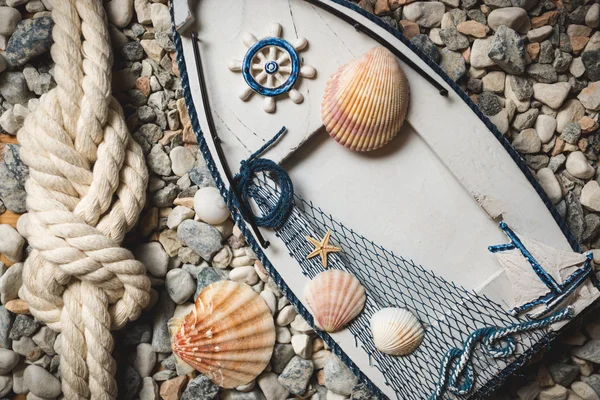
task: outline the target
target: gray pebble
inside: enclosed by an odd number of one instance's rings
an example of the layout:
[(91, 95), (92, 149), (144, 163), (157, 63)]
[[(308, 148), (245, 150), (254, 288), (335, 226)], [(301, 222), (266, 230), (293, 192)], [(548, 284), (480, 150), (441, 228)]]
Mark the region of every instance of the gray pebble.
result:
[(163, 382), (170, 379), (174, 378), (176, 376), (176, 372), (174, 370), (170, 370), (166, 369), (168, 370), (163, 370), (156, 373), (151, 378), (158, 382)]
[(160, 189), (152, 194), (152, 204), (159, 208), (168, 207), (172, 206), (173, 201), (177, 196), (181, 190), (174, 183), (170, 183), (164, 187), (165, 188)]
[(8, 395), (11, 391), (13, 386), (13, 382), (12, 375), (7, 375), (3, 376), (0, 376), (0, 397)]
[(188, 300), (193, 295), (196, 288), (196, 285), (191, 275), (182, 269), (173, 269), (168, 272), (166, 276), (165, 283), (166, 290), (173, 301), (177, 304), (182, 304)]
[(0, 375), (5, 375), (12, 371), (14, 367), (18, 364), (20, 358), (18, 354), (8, 349), (0, 348)]
[(572, 144), (576, 144), (579, 139), (581, 135), (581, 128), (578, 122), (569, 122), (565, 127), (560, 137), (562, 139), (566, 142)]
[(284, 370), (286, 366), (295, 355), (295, 353), (292, 344), (283, 344), (275, 343), (273, 354), (271, 360), (271, 364), (273, 372), (280, 374)]
[(295, 356), (287, 365), (278, 378), (278, 382), (291, 393), (297, 395), (303, 395), (306, 390), (314, 369), (313, 363), (309, 360), (305, 360), (298, 356)]
[(156, 363), (156, 353), (154, 353), (151, 345), (147, 343), (142, 343), (137, 346), (133, 366), (140, 376), (142, 378), (149, 377)]
[(558, 81), (558, 76), (554, 68), (549, 64), (531, 64), (527, 69), (527, 74), (539, 82), (544, 83), (554, 83)]
[(227, 275), (219, 270), (212, 267), (207, 266), (199, 271), (197, 275), (197, 284), (196, 291), (193, 298), (196, 298), (201, 291), (207, 286), (213, 283), (227, 279)]
[[(22, 284), (22, 277), (23, 263), (17, 263), (10, 267), (0, 278), (0, 293), (2, 304), (7, 304), (5, 303), (11, 300), (17, 299), (19, 290)], [(21, 246), (23, 245), (24, 241), (22, 241)]]
[(572, 350), (571, 354), (579, 358), (590, 361), (596, 364), (600, 364), (600, 340), (590, 340), (582, 346)]
[(0, 75), (0, 93), (5, 100), (12, 105), (17, 104), (26, 105), (29, 100), (35, 96), (29, 91), (25, 77), (22, 72), (15, 71), (13, 72), (5, 72)]
[(191, 220), (185, 220), (178, 226), (177, 233), (178, 238), (186, 245), (191, 248), (205, 260), (210, 260), (213, 255), (223, 247), (221, 235), (217, 229), (210, 225), (204, 223)]
[(130, 400), (134, 398), (137, 394), (141, 385), (141, 379), (139, 375), (134, 368), (128, 365), (124, 365), (121, 369), (117, 371), (116, 377), (119, 396), (119, 399), (126, 400)]
[(324, 372), (325, 386), (330, 390), (336, 393), (348, 396), (352, 393), (352, 389), (359, 383), (358, 379), (341, 360), (334, 355), (330, 355), (327, 360), (324, 367)]
[(17, 213), (23, 213), (27, 211), (26, 206), (26, 193), (23, 185), (12, 174), (5, 163), (0, 163), (0, 199), (8, 210)]
[(159, 400), (159, 390), (158, 386), (154, 380), (150, 377), (145, 377), (147, 378), (143, 378), (141, 388), (139, 392), (139, 400)]
[(4, 306), (0, 306), (0, 346), (3, 348), (12, 348), (11, 342), (13, 341), (9, 338), (9, 334), (11, 330), (14, 318), (14, 314), (10, 313)]
[(121, 336), (121, 340), (122, 344), (127, 345), (134, 345), (136, 346), (142, 343), (150, 343), (152, 338), (152, 329), (150, 325), (146, 323), (139, 322), (135, 322), (126, 326)]
[(36, 334), (31, 337), (35, 344), (42, 349), (46, 354), (53, 355), (55, 354), (54, 347), (58, 333), (49, 328), (43, 325)]
[(148, 242), (150, 243), (145, 243), (137, 247), (134, 252), (136, 259), (143, 263), (150, 274), (155, 277), (160, 278), (164, 277), (166, 274), (169, 261), (169, 257), (162, 245), (158, 242)]
[(269, 372), (265, 372), (259, 376), (257, 380), (258, 384), (264, 395), (267, 400), (272, 400), (287, 399), (289, 395), (289, 391), (278, 381), (278, 377), (275, 373)]
[(567, 387), (578, 377), (580, 372), (579, 367), (567, 364), (559, 363), (549, 365), (548, 370), (554, 382), (563, 386)]
[(8, 42), (6, 50), (3, 54), (8, 63), (14, 66), (22, 66), (32, 58), (45, 53), (49, 50), (53, 42), (52, 37), (52, 29), (54, 23), (51, 17), (41, 17), (37, 18), (27, 19), (20, 22)]
[(441, 56), (438, 47), (429, 39), (427, 35), (423, 34), (420, 34), (410, 39), (411, 43), (419, 48), (436, 63), (439, 62)]
[(219, 390), (218, 386), (213, 383), (209, 378), (201, 374), (190, 381), (187, 387), (181, 396), (180, 400), (211, 400), (216, 398), (218, 394)]
[(526, 60), (525, 53), (525, 49), (523, 41), (520, 37), (514, 30), (503, 25), (501, 25), (496, 32), (489, 52), (488, 57), (501, 68), (508, 73), (516, 75), (524, 73)]
[(153, 310), (153, 329), (152, 348), (155, 352), (164, 353), (171, 353), (171, 349), (170, 336), (168, 328), (168, 321), (174, 315), (175, 305), (165, 290), (159, 293), (159, 298), (157, 303)]
[(36, 332), (40, 325), (31, 317), (27, 315), (17, 315), (10, 331), (9, 338), (13, 340), (17, 340), (23, 337), (30, 337)]
[(30, 365), (25, 370), (23, 376), (25, 386), (36, 396), (44, 398), (54, 398), (61, 394), (61, 384), (59, 380), (43, 368), (36, 365)]
[(439, 63), (441, 68), (449, 75), (449, 77), (455, 81), (457, 81), (465, 75), (466, 71), (465, 61), (461, 54), (452, 51), (446, 48), (441, 51), (441, 59)]
[(488, 116), (492, 116), (497, 114), (503, 109), (499, 101), (498, 96), (490, 92), (482, 92), (478, 97), (477, 102), (478, 100), (478, 105), (483, 113)]

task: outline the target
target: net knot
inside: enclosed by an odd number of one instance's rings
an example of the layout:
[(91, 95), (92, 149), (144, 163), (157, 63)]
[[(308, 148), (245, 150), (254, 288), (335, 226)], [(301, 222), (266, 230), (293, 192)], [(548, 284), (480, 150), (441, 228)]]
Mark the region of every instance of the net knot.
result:
[[(293, 199), (294, 195), (293, 186), (291, 179), (285, 170), (279, 165), (273, 161), (265, 158), (260, 158), (260, 155), (276, 142), (286, 131), (286, 127), (282, 127), (280, 131), (247, 159), (240, 163), (240, 171), (233, 179), (233, 185), (229, 192), (228, 199), (229, 204), (231, 206), (236, 193), (241, 204), (240, 211), (246, 220), (253, 220), (257, 226), (272, 228), (278, 228), (285, 222), (293, 207)], [(277, 183), (279, 197), (275, 206), (268, 212), (259, 216), (253, 213), (250, 201), (252, 198), (259, 205), (265, 201), (258, 189), (258, 185), (257, 180), (261, 173), (264, 178), (268, 178)]]

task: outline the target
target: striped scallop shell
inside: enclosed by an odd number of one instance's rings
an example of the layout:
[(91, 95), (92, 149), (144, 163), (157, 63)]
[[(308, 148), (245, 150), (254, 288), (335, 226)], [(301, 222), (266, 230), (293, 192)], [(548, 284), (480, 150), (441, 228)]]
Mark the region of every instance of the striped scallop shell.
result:
[(207, 286), (199, 295), (191, 312), (185, 317), (176, 333), (172, 338), (172, 348), (175, 355), (208, 377), (219, 386), (226, 388), (232, 388), (249, 383), (259, 375), (269, 363), (274, 347), (276, 334), (272, 315), (264, 300), (247, 285), (229, 281), (220, 281)]
[(339, 270), (329, 270), (319, 274), (311, 281), (308, 284), (305, 291), (305, 298), (312, 312), (316, 324), (323, 330), (327, 332), (335, 332), (340, 330), (359, 314), (362, 310), (366, 299), (365, 290), (358, 280), (354, 276), (347, 272)]
[(414, 351), (422, 342), (424, 335), (424, 331), (422, 326), (418, 319), (409, 311), (401, 308), (385, 308), (376, 312), (371, 318), (370, 324), (374, 342), (376, 348), (384, 353), (392, 355), (407, 355)]
[(321, 111), (321, 117), (326, 130), (336, 141), (352, 150), (361, 151), (370, 151), (381, 147), (390, 141), (399, 131), (405, 119), (409, 100), (409, 88), (407, 79), (393, 54), (384, 47), (376, 47), (360, 57), (339, 68), (330, 78), (326, 86)]

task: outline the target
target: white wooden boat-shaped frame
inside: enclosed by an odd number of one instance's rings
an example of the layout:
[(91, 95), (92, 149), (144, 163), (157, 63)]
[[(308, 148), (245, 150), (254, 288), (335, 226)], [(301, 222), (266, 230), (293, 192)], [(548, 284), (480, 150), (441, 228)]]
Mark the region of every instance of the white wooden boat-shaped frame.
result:
[[(395, 29), (351, 3), (341, 0), (190, 0), (173, 0), (174, 36), (185, 99), (202, 154), (233, 217), (275, 283), (328, 345), (376, 396), (402, 399), (481, 398), (550, 342), (558, 330), (599, 297), (590, 254), (581, 254), (581, 248), (519, 155), (459, 87), (442, 70)], [(366, 153), (350, 151), (331, 138), (322, 126), (321, 104), (329, 78), (342, 66), (381, 44), (395, 55), (411, 86), (407, 119), (397, 136), (381, 149)], [(329, 269), (343, 269), (354, 275), (366, 289), (367, 299), (363, 312), (340, 332), (326, 333), (317, 327), (304, 296), (305, 285), (324, 269), (319, 257), (306, 258), (315, 247), (305, 237), (321, 238), (330, 232), (330, 243), (343, 251), (329, 254)], [(369, 318), (381, 308), (393, 306), (409, 309), (423, 324), (426, 335), (418, 348), (407, 356), (390, 356), (376, 349), (369, 327)], [(231, 173), (242, 164), (242, 174)]]

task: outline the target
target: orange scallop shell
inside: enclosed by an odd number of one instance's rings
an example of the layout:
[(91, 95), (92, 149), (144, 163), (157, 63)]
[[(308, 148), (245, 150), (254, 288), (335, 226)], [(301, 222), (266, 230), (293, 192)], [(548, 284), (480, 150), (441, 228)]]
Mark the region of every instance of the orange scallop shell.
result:
[(247, 285), (229, 281), (220, 281), (207, 286), (199, 295), (192, 310), (183, 320), (172, 340), (172, 348), (175, 355), (208, 377), (219, 386), (226, 388), (232, 388), (249, 383), (259, 375), (269, 363), (274, 348), (276, 333), (272, 315), (264, 300)]
[(321, 108), (321, 118), (327, 131), (336, 141), (352, 150), (361, 151), (370, 151), (381, 147), (390, 141), (399, 131), (406, 117), (409, 98), (409, 85), (405, 75), (393, 54), (384, 47), (376, 47), (365, 54), (340, 67), (327, 82)]

